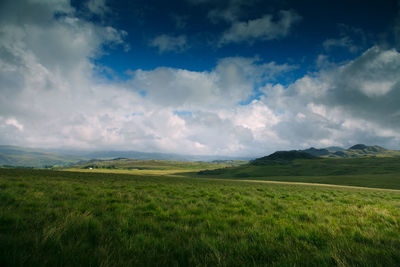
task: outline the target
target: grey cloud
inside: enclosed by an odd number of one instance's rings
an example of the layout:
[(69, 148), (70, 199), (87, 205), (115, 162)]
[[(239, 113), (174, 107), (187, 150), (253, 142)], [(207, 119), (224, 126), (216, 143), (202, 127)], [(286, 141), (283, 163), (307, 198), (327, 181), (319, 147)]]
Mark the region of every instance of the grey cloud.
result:
[(396, 101), (400, 98), (400, 75), (400, 53), (393, 49), (387, 50), (377, 47), (372, 47), (365, 52), (358, 58), (342, 66), (322, 71), (312, 76), (306, 76), (298, 80), (293, 84), (289, 86), (287, 90), (276, 87), (272, 90), (267, 90), (267, 95), (273, 95), (281, 99), (290, 98), (296, 99), (302, 105), (304, 105), (303, 101), (307, 101), (332, 107), (339, 107), (344, 109), (352, 114), (364, 119), (373, 120), (377, 123), (384, 125), (391, 120), (393, 125), (400, 125), (400, 121), (392, 121), (397, 119), (400, 108)]
[(222, 9), (213, 9), (209, 11), (208, 16), (208, 18), (212, 21), (210, 22), (216, 23), (221, 20), (229, 22), (233, 22), (237, 20), (239, 12), (240, 12), (243, 1), (240, 1), (235, 0), (231, 1), (228, 1), (228, 3), (226, 7)]
[(341, 68), (330, 77), (331, 83), (331, 90), (328, 91), (325, 102), (331, 105), (340, 105), (358, 116), (372, 120), (379, 124), (394, 127), (400, 129), (400, 106), (397, 104), (400, 99), (400, 54), (394, 49), (388, 50), (384, 50), (378, 47), (373, 47), (365, 52), (362, 56), (346, 65)]
[(177, 53), (182, 52), (189, 48), (189, 46), (187, 42), (187, 39), (185, 35), (173, 36), (163, 34), (156, 37), (152, 40), (149, 43), (149, 45), (158, 49), (159, 53), (170, 52), (170, 51), (179, 52)]
[(400, 55), (395, 49), (387, 50), (377, 47), (372, 47), (356, 59), (340, 67), (333, 67), (310, 76), (305, 76), (286, 88), (280, 85), (269, 85), (265, 87), (265, 96), (262, 100), (266, 105), (274, 110), (282, 110), (283, 114), (274, 129), (287, 140), (292, 140), (294, 144), (307, 146), (312, 145), (316, 146), (331, 145), (349, 145), (353, 142), (362, 142), (385, 145), (389, 147), (399, 148), (398, 142), (400, 138), (400, 107), (397, 103), (400, 99)]
[(296, 12), (289, 10), (281, 10), (279, 13), (279, 18), (275, 20), (273, 15), (267, 14), (260, 18), (243, 22), (244, 21), (235, 21), (232, 25), (228, 30), (224, 32), (220, 40), (219, 44), (222, 45), (227, 43), (246, 42), (252, 43), (256, 40), (270, 40), (282, 38), (287, 36), (292, 26), (296, 23), (302, 19)]
[(323, 42), (323, 47), (328, 51), (336, 47), (345, 48), (349, 50), (349, 51), (353, 53), (358, 51), (358, 48), (348, 36), (343, 37), (338, 39), (328, 39)]
[[(9, 19), (0, 16), (0, 143), (45, 147), (124, 149), (202, 154), (263, 155), (275, 150), (310, 146), (349, 145), (358, 142), (375, 143), (394, 148), (400, 148), (400, 109), (398, 103), (400, 96), (400, 55), (397, 51), (373, 47), (356, 59), (341, 66), (332, 65), (322, 71), (304, 76), (286, 87), (275, 83), (274, 78), (295, 68), (286, 64), (266, 63), (257, 58), (242, 58), (238, 57), (221, 59), (212, 71), (198, 72), (180, 69), (166, 68), (145, 71), (139, 70), (132, 72), (132, 78), (125, 82), (106, 82), (96, 78), (93, 57), (102, 55), (102, 45), (123, 44), (124, 33), (116, 29), (97, 25), (76, 17), (68, 2), (41, 1), (36, 4), (27, 3), (33, 9), (38, 10), (26, 17), (16, 9), (18, 5), (17, 1), (3, 2), (2, 7), (6, 5)], [(242, 102), (249, 100), (258, 86), (264, 95), (248, 104)], [(187, 110), (191, 115), (185, 116), (176, 114), (173, 110)], [(54, 19), (52, 15), (57, 11), (64, 12), (64, 16)], [(49, 19), (45, 25), (38, 14)], [(147, 91), (146, 97), (140, 94), (141, 89)], [(12, 18), (13, 12), (19, 19)]]
[(47, 26), (52, 19), (55, 13), (68, 14), (74, 11), (74, 10), (70, 5), (68, 0), (50, 1), (40, 0), (36, 1), (26, 0), (17, 1), (9, 0), (4, 0), (0, 2), (0, 25), (10, 24), (15, 25), (31, 25), (31, 24), (43, 26)]
[[(103, 53), (100, 45), (106, 45), (123, 44), (123, 38), (127, 33), (117, 30), (111, 27), (102, 27), (78, 18), (74, 16), (74, 9), (68, 5), (68, 1), (57, 1), (53, 2), (43, 1), (34, 2), (28, 1), (7, 1), (5, 4), (8, 9), (2, 12), (6, 12), (8, 17), (14, 12), (18, 14), (16, 19), (5, 19), (0, 25), (0, 34), (2, 38), (0, 46), (0, 50), (3, 56), (6, 52), (7, 56), (2, 58), (3, 64), (13, 64), (12, 61), (17, 61), (24, 62), (24, 64), (17, 64), (18, 67), (31, 65), (26, 61), (35, 61), (40, 62), (40, 65), (51, 70), (57, 70), (65, 75), (67, 75), (76, 69), (77, 63), (83, 64), (87, 64), (86, 57), (98, 57)], [(64, 15), (57, 18), (53, 17), (56, 12), (60, 12)]]
[(252, 7), (257, 0), (235, 0), (221, 1), (199, 0), (201, 1), (195, 0), (188, 0), (194, 4), (212, 3), (215, 6), (207, 14), (208, 19), (213, 23), (224, 22), (232, 23), (238, 21), (241, 16), (245, 11), (247, 7)]
[(398, 0), (397, 2), (397, 6), (398, 10), (397, 11), (397, 15), (394, 21), (393, 26), (393, 33), (396, 44), (395, 44), (398, 49), (400, 48), (400, 1)]
[(94, 14), (101, 16), (103, 16), (111, 11), (107, 5), (106, 4), (106, 0), (89, 0), (87, 4), (88, 9)]

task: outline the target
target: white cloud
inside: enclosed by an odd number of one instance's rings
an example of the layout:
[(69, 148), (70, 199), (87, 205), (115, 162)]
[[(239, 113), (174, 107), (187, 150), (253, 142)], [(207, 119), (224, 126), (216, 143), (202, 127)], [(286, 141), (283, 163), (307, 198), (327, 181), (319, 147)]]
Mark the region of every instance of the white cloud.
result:
[(158, 49), (159, 53), (170, 52), (170, 51), (179, 52), (177, 53), (182, 52), (188, 49), (187, 39), (185, 35), (173, 36), (163, 34), (156, 37), (152, 40), (149, 43), (150, 46), (155, 47)]
[[(214, 154), (259, 156), (281, 149), (295, 149), (308, 146), (349, 145), (360, 142), (385, 145), (389, 147), (400, 148), (400, 109), (398, 103), (400, 96), (400, 55), (397, 51), (373, 47), (351, 62), (307, 75), (288, 85), (276, 84), (276, 77), (295, 68), (287, 64), (265, 63), (261, 59), (236, 57), (221, 59), (212, 70), (201, 72), (170, 68), (131, 71), (132, 78), (125, 82), (104, 81), (97, 76), (93, 58), (103, 55), (103, 45), (124, 45), (123, 40), (125, 33), (114, 28), (97, 25), (77, 17), (68, 2), (24, 2), (37, 12), (24, 17), (17, 1), (4, 2), (8, 12), (1, 10), (0, 23), (0, 143), (44, 147), (111, 149), (121, 149), (199, 154)], [(254, 93), (258, 91), (264, 92), (254, 101)], [(62, 17), (54, 18), (54, 12), (63, 13)]]
[(237, 21), (238, 17), (238, 13), (239, 14), (244, 3), (243, 2), (245, 1), (235, 0), (230, 0), (232, 1), (228, 1), (225, 7), (225, 8), (220, 9), (220, 8), (213, 9), (209, 11), (208, 15), (207, 15), (210, 20), (212, 23), (216, 23), (220, 21), (220, 20), (233, 23), (231, 22)]
[(10, 118), (6, 120), (5, 123), (6, 125), (10, 125), (16, 127), (19, 131), (23, 131), (23, 127), (24, 128), (22, 124), (20, 124), (17, 120), (13, 118)]
[(396, 47), (399, 48), (400, 48), (400, 1), (396, 1), (398, 2), (397, 6), (398, 5), (397, 15), (394, 22), (393, 31), (396, 44)]
[(273, 15), (267, 14), (260, 18), (244, 22), (242, 21), (235, 21), (228, 30), (224, 32), (222, 36), (220, 41), (220, 45), (227, 44), (225, 43), (248, 42), (250, 43), (256, 40), (270, 40), (282, 38), (288, 35), (292, 26), (302, 18), (295, 12), (290, 10), (281, 10), (279, 13), (279, 18), (275, 20)]
[[(377, 47), (372, 47), (356, 59), (342, 66), (319, 72), (312, 76), (308, 75), (298, 80), (286, 88), (280, 85), (267, 85), (264, 89), (266, 96), (261, 99), (271, 110), (280, 110), (284, 112), (274, 130), (282, 138), (286, 140), (292, 140), (292, 147), (323, 146), (329, 139), (331, 144), (348, 146), (354, 143), (380, 144), (389, 147), (399, 148), (397, 143), (400, 139), (400, 108), (397, 103), (400, 98), (400, 78), (397, 74), (400, 70), (400, 53), (394, 50), (387, 50)], [(302, 113), (301, 117), (296, 115)]]
[[(168, 68), (160, 68), (150, 71), (134, 70), (132, 79), (124, 83), (112, 83), (96, 78), (94, 65), (92, 59), (102, 55), (103, 45), (123, 45), (123, 38), (126, 33), (107, 26), (98, 26), (74, 16), (74, 9), (67, 5), (60, 10), (66, 14), (55, 19), (52, 13), (61, 11), (48, 2), (41, 7), (51, 23), (41, 24), (42, 15), (29, 18), (29, 23), (21, 20), (1, 24), (0, 56), (0, 81), (1, 85), (0, 106), (0, 143), (45, 147), (121, 149), (174, 152), (197, 154), (229, 154), (233, 153), (250, 154), (249, 148), (256, 142), (260, 142), (260, 137), (265, 129), (259, 126), (263, 120), (262, 112), (269, 109), (254, 104), (255, 111), (249, 111), (246, 117), (251, 118), (245, 126), (240, 125), (245, 118), (240, 116), (240, 108), (236, 108), (238, 102), (248, 99), (257, 83), (272, 80), (275, 76), (292, 69), (289, 65), (279, 65), (273, 62), (263, 64), (258, 58), (227, 58), (220, 60), (214, 70), (207, 72), (198, 72)], [(178, 109), (189, 109), (192, 115), (182, 117), (173, 112)], [(233, 115), (228, 115), (227, 110), (233, 110)], [(142, 90), (148, 93), (144, 96), (140, 94)]]
[(207, 109), (211, 107), (229, 107), (242, 101), (246, 101), (254, 92), (254, 86), (258, 83), (271, 79), (275, 76), (293, 69), (294, 67), (286, 64), (280, 65), (273, 62), (266, 64), (260, 64), (258, 58), (245, 58), (236, 57), (232, 58), (226, 58), (219, 61), (215, 69), (209, 72), (198, 72), (179, 69), (161, 67), (154, 70), (146, 71), (138, 70), (130, 73), (134, 77), (130, 82), (130, 86), (137, 91), (144, 91), (147, 93), (146, 97), (154, 103), (163, 106), (167, 106), (186, 109)]
[(213, 23), (217, 23), (221, 21), (227, 22), (231, 23), (238, 20), (240, 16), (246, 13), (248, 7), (253, 7), (257, 0), (231, 0), (223, 1), (201, 0), (186, 0), (191, 3), (199, 5), (200, 4), (208, 3), (208, 4), (212, 3), (215, 7), (210, 10), (207, 15), (208, 19)]
[(91, 13), (101, 16), (103, 16), (107, 13), (112, 12), (106, 4), (106, 0), (90, 0), (87, 2), (87, 6)]

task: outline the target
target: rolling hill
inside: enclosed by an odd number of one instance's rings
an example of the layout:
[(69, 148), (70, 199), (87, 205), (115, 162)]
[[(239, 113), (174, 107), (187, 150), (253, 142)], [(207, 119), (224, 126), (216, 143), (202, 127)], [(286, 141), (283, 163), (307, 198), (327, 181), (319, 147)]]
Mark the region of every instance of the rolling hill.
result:
[[(368, 187), (391, 188), (400, 189), (400, 162), (399, 151), (388, 150), (380, 147), (375, 146), (355, 145), (348, 149), (342, 151), (330, 152), (326, 155), (318, 157), (324, 150), (312, 149), (297, 151), (279, 151), (267, 156), (256, 159), (248, 163), (240, 166), (223, 168), (211, 170), (204, 170), (197, 173), (197, 177), (202, 178), (261, 180), (296, 182), (319, 183), (343, 185), (351, 185)], [(313, 155), (304, 151), (317, 152)]]
[(75, 169), (104, 169), (127, 170), (187, 170), (214, 169), (223, 167), (238, 166), (246, 163), (249, 161), (233, 160), (226, 161), (220, 160), (210, 162), (198, 161), (182, 161), (160, 160), (145, 160), (122, 158), (115, 158), (117, 159), (103, 160), (92, 160), (81, 162), (79, 162), (71, 167)]
[(336, 158), (346, 158), (369, 157), (393, 157), (400, 156), (400, 151), (394, 150), (389, 150), (385, 148), (378, 146), (369, 146), (362, 144), (357, 144), (347, 149), (343, 149), (337, 148), (333, 149), (332, 148), (327, 148), (317, 149), (313, 147), (304, 150), (300, 150), (301, 152), (305, 152), (317, 157)]
[(191, 155), (164, 153), (157, 153), (133, 151), (124, 151), (112, 150), (106, 151), (73, 150), (51, 149), (29, 148), (16, 146), (0, 145), (0, 166), (28, 167), (41, 168), (53, 166), (68, 166), (91, 161), (94, 160), (110, 160), (120, 158), (139, 160), (160, 160), (177, 162), (178, 161), (184, 162), (193, 161), (202, 161), (218, 163), (224, 163), (230, 165), (235, 165), (235, 161), (247, 160), (250, 158), (223, 156)]
[(293, 151), (278, 151), (268, 156), (263, 157), (252, 160), (250, 164), (255, 165), (264, 165), (273, 163), (280, 162), (282, 163), (291, 161), (295, 159), (314, 159), (318, 157), (302, 151), (291, 150)]
[(78, 156), (51, 153), (44, 150), (38, 149), (19, 147), (15, 146), (0, 145), (0, 166), (6, 166), (31, 167), (42, 168), (52, 166), (64, 166), (73, 164), (84, 158), (76, 157)]

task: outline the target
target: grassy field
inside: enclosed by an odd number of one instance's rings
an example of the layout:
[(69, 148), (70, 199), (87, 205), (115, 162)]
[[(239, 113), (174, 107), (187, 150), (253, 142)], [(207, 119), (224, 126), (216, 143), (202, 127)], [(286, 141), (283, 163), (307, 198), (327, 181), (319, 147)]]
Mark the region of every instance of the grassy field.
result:
[(210, 178), (235, 179), (249, 179), (278, 181), (299, 182), (332, 184), (368, 187), (400, 189), (400, 158), (355, 158), (353, 159), (298, 159), (291, 161), (274, 161), (264, 165), (254, 165), (250, 164), (234, 167), (202, 171), (198, 173), (186, 173), (189, 177)]
[(162, 171), (167, 170), (173, 171), (174, 170), (195, 170), (214, 169), (226, 167), (239, 166), (244, 164), (249, 161), (237, 160), (221, 161), (213, 162), (195, 161), (197, 162), (183, 161), (153, 160), (143, 160), (131, 159), (121, 158), (123, 159), (101, 160), (93, 160), (80, 164), (74, 165), (73, 168), (78, 169), (101, 169), (124, 170), (158, 170)]
[(27, 266), (149, 266), (208, 266), (212, 265), (227, 266), (269, 265), (276, 266), (344, 266), (348, 265), (369, 266), (400, 266), (400, 191), (391, 191), (295, 185), (285, 185), (249, 182), (148, 175), (132, 175), (113, 173), (96, 173), (37, 170), (0, 169), (0, 266)]
[(212, 170), (220, 168), (239, 166), (248, 162), (246, 161), (237, 160), (225, 161), (221, 161), (217, 163), (209, 162), (172, 161), (160, 160), (145, 160), (127, 159), (102, 160), (94, 160), (72, 166), (65, 168), (60, 168), (60, 170), (77, 172), (98, 173), (113, 173), (137, 175), (155, 176), (161, 176), (178, 174), (198, 172), (205, 169)]

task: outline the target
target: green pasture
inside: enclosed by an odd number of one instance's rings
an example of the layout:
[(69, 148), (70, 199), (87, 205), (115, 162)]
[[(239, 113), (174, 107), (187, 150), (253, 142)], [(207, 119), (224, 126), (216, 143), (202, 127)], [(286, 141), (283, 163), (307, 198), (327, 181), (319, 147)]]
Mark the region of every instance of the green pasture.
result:
[(166, 175), (136, 175), (108, 173), (11, 169), (0, 169), (0, 266), (266, 266), (400, 266), (400, 191), (347, 188), (291, 184), (286, 185), (252, 182), (191, 178)]

